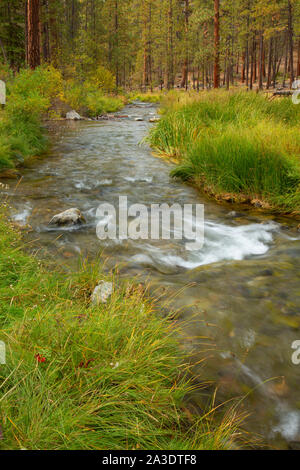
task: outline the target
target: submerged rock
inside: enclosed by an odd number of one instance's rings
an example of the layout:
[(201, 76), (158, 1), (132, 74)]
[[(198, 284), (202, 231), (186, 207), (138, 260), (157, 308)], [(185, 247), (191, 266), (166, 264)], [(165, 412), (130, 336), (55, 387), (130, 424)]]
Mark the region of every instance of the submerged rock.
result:
[(49, 225), (77, 225), (81, 224), (85, 222), (85, 220), (79, 209), (75, 208), (72, 208), (67, 210), (56, 215), (50, 220)]
[(66, 113), (66, 119), (69, 120), (80, 120), (83, 118), (74, 110), (71, 111)]
[(228, 218), (239, 218), (244, 216), (244, 214), (239, 212), (233, 211), (229, 212), (226, 216)]
[(95, 288), (91, 297), (91, 300), (92, 304), (96, 305), (103, 304), (107, 303), (107, 301), (111, 296), (113, 292), (113, 284), (110, 282), (101, 281)]

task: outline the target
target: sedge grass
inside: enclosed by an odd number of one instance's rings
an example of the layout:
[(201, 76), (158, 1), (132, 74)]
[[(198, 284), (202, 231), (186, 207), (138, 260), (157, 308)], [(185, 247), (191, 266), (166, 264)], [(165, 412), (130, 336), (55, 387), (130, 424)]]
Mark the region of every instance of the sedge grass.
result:
[(114, 294), (106, 305), (94, 306), (90, 304), (90, 295), (97, 282), (106, 277), (99, 271), (99, 264), (82, 263), (77, 272), (67, 274), (39, 261), (33, 256), (24, 252), (20, 235), (0, 213), (0, 339), (6, 343), (6, 364), (0, 366), (0, 424), (3, 437), (0, 441), (0, 449), (49, 449), (53, 450), (74, 449), (167, 449), (227, 449), (233, 446), (240, 422), (235, 410), (225, 413), (224, 418), (213, 421), (213, 409), (201, 417), (183, 413), (183, 400), (193, 387), (186, 377), (183, 354), (177, 344), (174, 320), (154, 312), (152, 303), (135, 286), (128, 288), (128, 283), (119, 284), (113, 276)]
[(300, 109), (287, 98), (271, 102), (263, 96), (255, 93), (237, 92), (231, 93), (220, 91), (196, 94), (192, 93), (185, 95), (181, 93), (167, 94), (162, 112), (163, 116), (161, 120), (151, 131), (148, 139), (155, 151), (177, 160), (178, 166), (171, 175), (196, 183), (201, 188), (215, 195), (222, 193), (243, 194), (250, 200), (261, 199), (274, 209), (281, 211), (300, 211), (300, 137), (299, 128)]

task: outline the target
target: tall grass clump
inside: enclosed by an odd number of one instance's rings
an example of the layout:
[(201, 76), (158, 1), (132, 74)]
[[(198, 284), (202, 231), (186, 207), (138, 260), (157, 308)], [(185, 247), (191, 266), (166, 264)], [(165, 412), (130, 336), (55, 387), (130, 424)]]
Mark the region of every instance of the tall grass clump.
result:
[(149, 141), (157, 152), (176, 159), (178, 165), (171, 175), (196, 183), (201, 188), (213, 195), (219, 195), (223, 193), (231, 193), (238, 198), (242, 193), (249, 201), (259, 199), (276, 209), (287, 211), (298, 211), (300, 207), (300, 136), (299, 129), (300, 107), (293, 104), (290, 99), (270, 101), (262, 95), (254, 93), (238, 92), (231, 93), (221, 91), (184, 95), (177, 93), (166, 97), (161, 121), (150, 132)]
[(137, 101), (139, 101), (149, 103), (161, 103), (165, 95), (163, 93), (151, 92), (140, 93), (136, 92), (132, 92), (128, 94), (128, 98), (130, 102)]
[(113, 278), (114, 292), (107, 304), (96, 306), (91, 304), (90, 295), (97, 282), (106, 277), (99, 273), (99, 266), (82, 263), (77, 273), (67, 274), (42, 265), (34, 256), (24, 253), (19, 235), (0, 213), (0, 340), (6, 343), (6, 365), (0, 365), (0, 422), (1, 432), (0, 449), (112, 449), (229, 449), (235, 439), (239, 420), (233, 412), (226, 413), (217, 423), (212, 420), (213, 411), (197, 419), (182, 410), (182, 400), (191, 389), (191, 385), (185, 378), (185, 369), (175, 336), (176, 327), (173, 320), (159, 316), (141, 290), (128, 283), (118, 285), (117, 280)]

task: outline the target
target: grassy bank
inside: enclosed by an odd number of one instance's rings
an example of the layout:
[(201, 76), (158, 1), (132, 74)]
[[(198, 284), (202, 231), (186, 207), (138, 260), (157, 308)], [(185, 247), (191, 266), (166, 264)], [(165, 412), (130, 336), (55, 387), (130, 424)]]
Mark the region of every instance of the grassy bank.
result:
[(128, 99), (130, 102), (134, 101), (138, 101), (150, 103), (155, 103), (153, 104), (160, 103), (164, 99), (165, 95), (164, 93), (151, 92), (143, 93), (133, 92), (129, 94), (128, 95)]
[(294, 105), (290, 98), (270, 101), (263, 96), (255, 93), (214, 91), (204, 93), (187, 95), (180, 93), (172, 93), (167, 96), (162, 109), (163, 117), (150, 133), (149, 140), (156, 152), (176, 159), (178, 166), (173, 172), (173, 176), (195, 183), (198, 187), (216, 197), (245, 202), (254, 202), (266, 208), (271, 207), (277, 211), (300, 211), (300, 106)]
[(40, 67), (33, 71), (29, 70), (22, 70), (14, 76), (8, 70), (0, 69), (0, 78), (5, 79), (7, 86), (7, 104), (4, 109), (0, 111), (0, 171), (7, 168), (12, 168), (25, 162), (30, 157), (41, 154), (47, 147), (47, 138), (42, 123), (43, 118), (56, 119), (60, 117), (57, 111), (57, 106), (53, 108), (53, 103), (75, 109), (86, 116), (93, 116), (121, 109), (125, 101), (123, 97), (108, 95), (107, 87), (113, 87), (113, 78), (109, 76), (103, 79), (104, 71), (98, 70), (96, 75), (85, 81), (77, 82), (71, 79), (64, 80), (59, 71), (50, 66), (48, 67)]
[(91, 306), (90, 295), (97, 282), (105, 277), (99, 274), (99, 265), (83, 264), (76, 273), (67, 275), (41, 263), (34, 257), (24, 252), (20, 236), (1, 214), (0, 223), (0, 338), (6, 345), (6, 365), (0, 365), (0, 424), (1, 428), (0, 449), (218, 449), (231, 447), (237, 424), (231, 415), (226, 415), (219, 425), (214, 424), (211, 414), (196, 419), (184, 411), (182, 401), (190, 389), (190, 384), (184, 380), (183, 358), (179, 351), (174, 332), (175, 326), (171, 319), (159, 317), (153, 310), (151, 302), (144, 297), (140, 290), (128, 284), (118, 286), (114, 278), (114, 293), (106, 305)]

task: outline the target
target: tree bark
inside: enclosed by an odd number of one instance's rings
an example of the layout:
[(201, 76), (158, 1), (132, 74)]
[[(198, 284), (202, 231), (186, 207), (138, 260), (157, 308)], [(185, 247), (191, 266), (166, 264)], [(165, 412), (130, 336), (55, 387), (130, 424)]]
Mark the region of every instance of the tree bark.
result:
[(214, 20), (214, 46), (215, 50), (214, 67), (214, 88), (219, 88), (220, 84), (220, 0), (214, 0), (214, 9), (215, 13)]
[(28, 0), (27, 10), (28, 44), (28, 64), (31, 69), (35, 69), (36, 67), (40, 65), (40, 38), (39, 23), (40, 25), (39, 19), (40, 15), (39, 8), (39, 0)]
[(267, 82), (267, 89), (269, 89), (271, 85), (271, 81), (272, 65), (272, 60), (273, 44), (273, 40), (274, 39), (270, 38), (269, 45), (269, 52), (268, 65)]
[(189, 0), (185, 0), (185, 7), (184, 11), (185, 21), (185, 56), (183, 68), (183, 75), (181, 84), (181, 88), (186, 88), (186, 90), (188, 89), (188, 85), (189, 65), (189, 46), (188, 42), (189, 24)]
[(173, 39), (173, 0), (169, 0), (168, 17), (168, 58), (167, 79), (167, 88), (170, 89), (174, 88), (174, 60)]
[(3, 44), (1, 40), (1, 37), (0, 40), (0, 45), (2, 52), (5, 65), (7, 62), (7, 58), (5, 50)]
[(298, 39), (298, 54), (297, 69), (297, 77), (299, 77), (300, 75), (300, 39)]
[(290, 64), (290, 86), (291, 88), (294, 81), (294, 70), (293, 49), (293, 16), (291, 0), (288, 0), (288, 32), (289, 44)]
[(49, 9), (48, 0), (43, 0), (43, 14), (44, 16), (42, 24), (42, 50), (43, 58), (45, 62), (50, 62), (50, 47), (49, 26)]
[(259, 49), (259, 64), (258, 66), (259, 70), (258, 69), (259, 76), (259, 90), (262, 90), (263, 88), (263, 54), (264, 42), (263, 37), (263, 33), (261, 30), (260, 34)]

